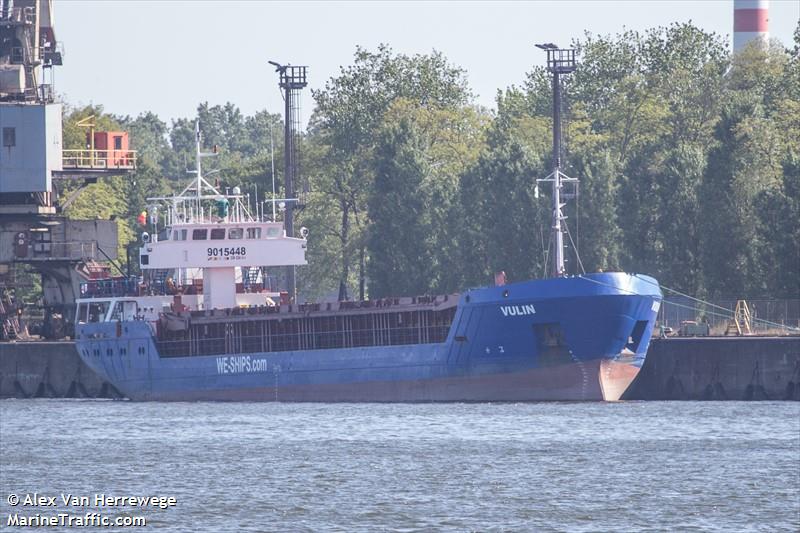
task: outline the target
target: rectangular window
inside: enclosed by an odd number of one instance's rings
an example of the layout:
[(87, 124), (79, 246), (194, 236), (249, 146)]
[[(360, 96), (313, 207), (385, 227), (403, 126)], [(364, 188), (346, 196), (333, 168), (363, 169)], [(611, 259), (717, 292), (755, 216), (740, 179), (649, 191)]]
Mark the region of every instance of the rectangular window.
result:
[(138, 306), (137, 302), (133, 301), (124, 301), (123, 304), (123, 320), (133, 320), (138, 312)]
[(173, 240), (180, 241), (185, 241), (187, 238), (187, 229), (181, 229), (179, 230), (173, 230)]
[(88, 304), (86, 303), (82, 303), (79, 305), (78, 318), (78, 322), (81, 323), (85, 323), (87, 322), (88, 310)]
[(242, 239), (243, 237), (244, 232), (243, 228), (231, 228), (228, 232), (228, 239)]
[(255, 227), (250, 227), (252, 228), (247, 228), (247, 239), (260, 239), (261, 237), (261, 228)]
[(223, 240), (225, 237), (225, 229), (223, 228), (216, 228), (211, 230), (210, 240)]
[(192, 240), (206, 240), (207, 238), (207, 229), (195, 229), (192, 233)]
[(122, 136), (114, 136), (114, 150), (122, 150)]
[(96, 303), (89, 303), (89, 317), (88, 321), (91, 323), (100, 322), (104, 321), (106, 314), (108, 310), (109, 302), (100, 302)]
[(278, 237), (280, 234), (280, 228), (276, 227), (270, 227), (268, 228), (267, 229), (267, 237), (273, 237), (271, 238)]
[(15, 128), (11, 127), (4, 127), (2, 133), (3, 147), (12, 147), (16, 146)]

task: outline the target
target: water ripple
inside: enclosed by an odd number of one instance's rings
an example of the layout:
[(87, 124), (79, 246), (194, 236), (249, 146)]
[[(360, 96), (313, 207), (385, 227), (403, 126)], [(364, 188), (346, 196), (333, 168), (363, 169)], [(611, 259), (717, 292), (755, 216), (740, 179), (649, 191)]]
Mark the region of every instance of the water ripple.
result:
[(800, 531), (800, 403), (676, 402), (415, 405), (148, 403), (50, 400), (0, 401), (0, 515), (4, 520), (12, 509), (4, 500), (8, 493), (147, 495), (174, 496), (179, 500), (175, 509), (144, 511), (154, 529), (166, 531), (243, 532), (280, 531), (667, 531)]

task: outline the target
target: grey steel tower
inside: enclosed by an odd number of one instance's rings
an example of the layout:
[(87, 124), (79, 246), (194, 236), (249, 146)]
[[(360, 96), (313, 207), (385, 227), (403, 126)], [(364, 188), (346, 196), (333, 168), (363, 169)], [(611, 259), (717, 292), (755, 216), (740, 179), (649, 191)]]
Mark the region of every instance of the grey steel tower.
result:
[(547, 181), (553, 183), (552, 201), (552, 240), (554, 248), (552, 274), (553, 278), (566, 275), (564, 256), (564, 234), (567, 230), (564, 216), (562, 209), (565, 205), (562, 201), (562, 188), (564, 183), (578, 181), (561, 172), (561, 94), (560, 75), (572, 73), (576, 68), (575, 49), (562, 49), (551, 43), (535, 45), (547, 52), (547, 69), (552, 75), (553, 99), (553, 172), (545, 178), (537, 181)]
[[(273, 61), (268, 62), (274, 66), (280, 77), (279, 85), (284, 94), (285, 108), (285, 131), (284, 164), (285, 196), (286, 200), (285, 209), (285, 227), (287, 236), (294, 237), (293, 228), (293, 211), (296, 207), (294, 183), (299, 176), (299, 168), (297, 152), (297, 139), (300, 128), (300, 92), (307, 84), (307, 66), (282, 65)], [(291, 301), (295, 302), (296, 292), (295, 266), (287, 266), (287, 285)]]

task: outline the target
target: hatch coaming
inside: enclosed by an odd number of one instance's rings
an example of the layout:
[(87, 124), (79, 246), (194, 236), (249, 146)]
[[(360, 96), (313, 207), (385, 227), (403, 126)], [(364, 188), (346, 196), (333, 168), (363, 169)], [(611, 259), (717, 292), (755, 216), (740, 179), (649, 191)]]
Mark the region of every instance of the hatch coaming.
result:
[(229, 310), (225, 313), (194, 317), (188, 313), (163, 315), (158, 325), (155, 341), (160, 357), (184, 357), (248, 353), (323, 350), (402, 345), (432, 344), (443, 343), (448, 339), (451, 327), (457, 312), (456, 300), (452, 299), (447, 305), (401, 305), (389, 308), (373, 308), (368, 309), (340, 308), (334, 311), (298, 313), (274, 313), (264, 309)]

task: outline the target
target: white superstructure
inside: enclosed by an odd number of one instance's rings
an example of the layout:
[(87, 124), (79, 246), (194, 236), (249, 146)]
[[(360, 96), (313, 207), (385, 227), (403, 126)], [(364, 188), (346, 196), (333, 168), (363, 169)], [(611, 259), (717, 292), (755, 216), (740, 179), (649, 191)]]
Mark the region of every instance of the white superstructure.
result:
[(77, 322), (118, 320), (121, 314), (155, 322), (163, 312), (210, 311), (246, 307), (273, 305), (282, 294), (266, 287), (263, 268), (306, 264), (306, 231), (301, 231), (302, 238), (287, 237), (283, 222), (267, 218), (264, 214), (253, 216), (248, 205), (250, 199), (235, 186), (230, 193), (210, 184), (202, 175), (201, 159), (217, 154), (201, 152), (199, 123), (196, 127), (196, 175), (179, 195), (148, 198), (148, 212), (142, 215), (150, 220), (152, 233), (142, 232), (139, 262), (143, 275), (141, 280), (93, 280), (87, 283), (86, 297), (78, 300)]

